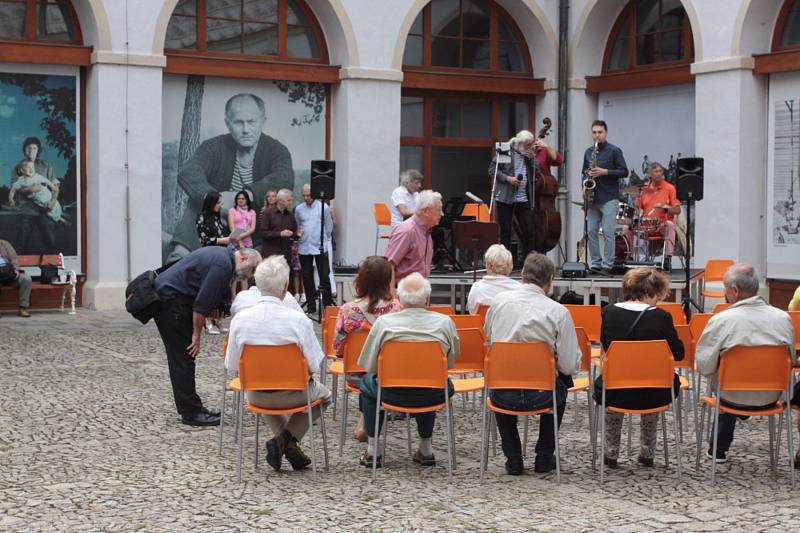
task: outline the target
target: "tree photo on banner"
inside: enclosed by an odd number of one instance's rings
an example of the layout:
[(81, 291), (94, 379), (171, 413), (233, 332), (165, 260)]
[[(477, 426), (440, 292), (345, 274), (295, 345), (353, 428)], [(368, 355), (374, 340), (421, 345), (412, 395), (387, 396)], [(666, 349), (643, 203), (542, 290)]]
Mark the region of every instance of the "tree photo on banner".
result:
[(234, 204), (233, 199), (238, 190), (247, 190), (251, 196), (253, 209), (260, 211), (266, 191), (287, 188), (293, 190), (296, 202), (300, 200), (300, 187), (309, 181), (311, 160), (325, 158), (325, 86), (321, 84), (284, 81), (266, 81), (220, 78), (191, 75), (165, 75), (163, 93), (162, 154), (162, 252), (165, 262), (179, 258), (199, 248), (195, 222), (205, 196), (210, 191), (220, 192), (223, 198), (222, 221), (227, 222), (225, 214)]
[(61, 252), (74, 269), (79, 271), (79, 233), (80, 229), (79, 178), (77, 174), (76, 117), (77, 77), (71, 76), (0, 72), (0, 238), (12, 243), (18, 254), (37, 254)]

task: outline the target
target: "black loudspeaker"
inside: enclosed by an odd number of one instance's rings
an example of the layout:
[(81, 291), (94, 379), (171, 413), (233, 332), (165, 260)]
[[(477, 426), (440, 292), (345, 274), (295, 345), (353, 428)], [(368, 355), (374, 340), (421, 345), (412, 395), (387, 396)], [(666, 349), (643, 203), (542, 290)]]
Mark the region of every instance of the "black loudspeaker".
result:
[(678, 200), (683, 201), (698, 201), (703, 199), (703, 188), (704, 162), (703, 158), (682, 158), (677, 160), (677, 170), (676, 193)]
[(311, 194), (312, 198), (330, 200), (334, 199), (335, 195), (335, 161), (329, 160), (311, 160), (310, 180)]
[(565, 262), (562, 266), (562, 271), (561, 276), (564, 278), (568, 278), (573, 279), (578, 278), (582, 278), (586, 277), (586, 268), (584, 263), (576, 262)]

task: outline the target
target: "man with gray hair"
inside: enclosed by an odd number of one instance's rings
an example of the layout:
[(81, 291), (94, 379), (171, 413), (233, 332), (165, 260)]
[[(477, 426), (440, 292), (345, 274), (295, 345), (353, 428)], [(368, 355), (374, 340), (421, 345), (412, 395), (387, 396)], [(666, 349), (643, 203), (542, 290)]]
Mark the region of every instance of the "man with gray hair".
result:
[(172, 241), (171, 257), (180, 258), (199, 247), (195, 226), (197, 214), (208, 191), (219, 192), (249, 190), (252, 198), (263, 198), (268, 189), (294, 188), (294, 174), (290, 151), (281, 142), (262, 133), (267, 121), (264, 102), (259, 96), (249, 93), (240, 93), (229, 98), (224, 107), (224, 120), (229, 133), (210, 138), (199, 145), (193, 155), (183, 164), (177, 177), (178, 184), (189, 198), (182, 217), (175, 230)]
[(432, 229), (438, 224), (442, 216), (442, 198), (440, 193), (429, 190), (425, 190), (420, 193), (415, 205), (415, 214), (393, 228), (385, 253), (386, 258), (391, 262), (395, 270), (395, 279), (399, 280), (416, 271), (426, 278), (429, 276), (433, 254), (433, 242), (430, 234)]
[(423, 175), (417, 170), (412, 169), (404, 171), (401, 175), (400, 184), (392, 193), (389, 207), (391, 215), (391, 224), (393, 227), (399, 224), (414, 214), (416, 201), (423, 183)]
[(286, 258), (287, 264), (291, 264), (291, 257), (292, 239), (297, 236), (297, 224), (292, 209), (292, 191), (284, 188), (279, 190), (276, 194), (276, 201), (275, 205), (264, 210), (261, 215), (260, 226), (260, 234), (262, 238), (262, 256), (267, 257), (279, 254)]
[[(759, 283), (758, 275), (754, 267), (748, 264), (739, 263), (728, 268), (723, 279), (723, 287), (726, 301), (731, 304), (729, 308), (715, 315), (710, 319), (697, 343), (695, 356), (698, 372), (710, 379), (715, 379), (721, 357), (725, 351), (735, 346), (785, 345), (790, 352), (792, 362), (795, 362), (795, 337), (792, 322), (787, 313), (770, 305), (758, 295)], [(730, 391), (721, 393), (720, 404), (742, 410), (758, 410), (772, 407), (779, 398), (779, 393), (767, 391)], [(720, 412), (719, 422), (716, 463), (727, 462), (727, 453), (733, 440), (736, 419), (735, 415)], [(713, 432), (709, 441), (708, 457), (712, 458)]]
[[(310, 319), (301, 312), (289, 308), (283, 303), (289, 283), (289, 266), (281, 255), (273, 255), (259, 264), (254, 275), (256, 284), (262, 295), (257, 305), (242, 310), (235, 315), (231, 323), (225, 365), (229, 371), (236, 371), (243, 347), (247, 345), (275, 345), (296, 344), (306, 359), (310, 373), (319, 371), (324, 355), (314, 332)], [(305, 411), (288, 416), (267, 416), (275, 436), (267, 442), (267, 462), (276, 470), (280, 470), (284, 454), (294, 470), (301, 470), (312, 462), (300, 449), (299, 442), (309, 429), (308, 415)], [(247, 393), (247, 400), (257, 406), (268, 409), (284, 409), (306, 405), (306, 391), (288, 390), (284, 391), (251, 391)], [(322, 399), (324, 408), (331, 400), (331, 392), (312, 377), (308, 384), (312, 401)], [(317, 420), (322, 413), (321, 407), (314, 407), (312, 419)]]
[[(448, 360), (448, 368), (452, 367), (454, 359), (460, 352), (459, 341), (453, 321), (446, 315), (426, 310), (431, 292), (430, 283), (420, 274), (415, 272), (402, 279), (398, 286), (398, 297), (404, 311), (382, 315), (374, 322), (363, 347), (357, 364), (367, 371), (361, 381), (359, 403), (368, 437), (368, 448), (361, 458), (361, 465), (371, 467), (375, 452), (375, 419), (377, 407), (377, 360), (383, 344), (391, 340), (408, 341), (438, 341)], [(388, 403), (408, 407), (422, 407), (442, 403), (443, 389), (401, 388), (387, 388), (382, 391), (382, 399)], [(427, 466), (436, 464), (432, 446), (432, 436), (435, 420), (435, 412), (415, 414), (420, 443), (419, 447), (413, 458), (414, 462)], [(452, 384), (448, 381), (449, 395), (453, 394)], [(382, 462), (378, 456), (378, 466)]]
[[(554, 264), (544, 255), (532, 251), (525, 260), (522, 273), (523, 288), (501, 292), (496, 295), (487, 314), (484, 328), (489, 342), (546, 342), (557, 362), (556, 397), (556, 410), (560, 427), (566, 403), (567, 389), (573, 385), (571, 376), (579, 369), (581, 354), (573, 322), (567, 308), (547, 296), (551, 289), (554, 275)], [(505, 467), (508, 475), (521, 475), (524, 471), (523, 455), (515, 415), (495, 413), (503, 451), (507, 459)], [(520, 390), (490, 390), (491, 401), (501, 408), (513, 411), (525, 411), (552, 407), (552, 395), (550, 391)], [(539, 473), (545, 473), (555, 469), (555, 437), (552, 414), (542, 414), (540, 420), (534, 470)]]

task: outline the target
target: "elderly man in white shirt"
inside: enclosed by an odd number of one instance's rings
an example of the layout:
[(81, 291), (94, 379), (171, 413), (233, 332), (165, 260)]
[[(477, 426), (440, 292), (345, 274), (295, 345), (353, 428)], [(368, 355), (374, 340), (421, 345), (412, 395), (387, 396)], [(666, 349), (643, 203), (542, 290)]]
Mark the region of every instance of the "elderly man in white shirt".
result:
[[(552, 287), (555, 266), (545, 255), (534, 252), (527, 256), (522, 273), (523, 287), (517, 290), (507, 291), (498, 294), (488, 312), (485, 324), (486, 335), (490, 342), (544, 342), (549, 346), (556, 360), (558, 375), (556, 381), (556, 407), (559, 427), (565, 410), (568, 387), (572, 386), (572, 375), (579, 369), (581, 354), (573, 322), (567, 309), (547, 296)], [(511, 475), (521, 475), (524, 471), (520, 438), (517, 429), (517, 416), (495, 413), (496, 420), (506, 461), (506, 472)], [(519, 411), (540, 409), (552, 406), (552, 394), (548, 391), (520, 390), (493, 390), (489, 392), (493, 403), (504, 409)], [(555, 469), (555, 438), (552, 414), (540, 415), (539, 435), (536, 447), (534, 470), (538, 473), (545, 473)]]
[(423, 183), (423, 176), (419, 171), (411, 169), (404, 172), (401, 175), (400, 185), (393, 190), (389, 207), (391, 215), (391, 226), (393, 227), (414, 215), (416, 202)]
[(522, 283), (509, 277), (513, 267), (513, 258), (511, 252), (501, 244), (496, 244), (489, 247), (484, 256), (484, 262), (487, 273), (482, 279), (473, 284), (470, 290), (467, 303), (468, 309), (471, 314), (476, 314), (480, 305), (491, 305), (496, 295), (507, 290), (514, 290), (522, 288)]
[[(710, 319), (697, 343), (695, 356), (698, 372), (710, 379), (716, 378), (720, 358), (726, 350), (736, 346), (786, 345), (793, 363), (796, 359), (794, 330), (789, 314), (768, 304), (764, 299), (758, 296), (759, 282), (755, 268), (747, 264), (736, 264), (728, 268), (723, 278), (723, 285), (726, 301), (732, 304), (726, 310), (716, 314)], [(721, 394), (721, 404), (743, 410), (756, 410), (771, 407), (779, 400), (780, 394), (768, 391), (728, 391)], [(733, 440), (736, 416), (720, 412), (716, 462), (723, 463), (727, 461), (727, 453)], [(712, 457), (713, 431), (709, 441), (708, 458)]]
[[(245, 345), (273, 345), (296, 344), (306, 358), (310, 373), (318, 371), (324, 355), (314, 332), (310, 319), (301, 312), (288, 308), (283, 302), (289, 283), (289, 267), (283, 256), (271, 256), (259, 264), (255, 272), (256, 284), (262, 295), (257, 304), (238, 312), (231, 321), (225, 365), (228, 370), (237, 370), (242, 350)], [(300, 449), (299, 442), (309, 429), (308, 413), (297, 413), (290, 416), (267, 416), (275, 437), (267, 441), (267, 462), (276, 470), (280, 470), (284, 454), (294, 470), (301, 470), (312, 462)], [(306, 391), (251, 391), (247, 393), (247, 400), (260, 407), (271, 409), (291, 408), (306, 404)], [(312, 377), (309, 381), (311, 400), (322, 399), (324, 407), (331, 402), (331, 392)], [(322, 412), (318, 406), (313, 411), (313, 420), (318, 419)]]
[[(231, 305), (230, 312), (232, 316), (236, 316), (242, 310), (255, 306), (263, 298), (260, 290), (255, 283), (255, 279), (251, 277), (248, 290), (241, 291), (237, 293)], [(291, 293), (287, 291), (282, 301), (282, 303), (289, 309), (295, 310), (303, 314), (303, 309)]]

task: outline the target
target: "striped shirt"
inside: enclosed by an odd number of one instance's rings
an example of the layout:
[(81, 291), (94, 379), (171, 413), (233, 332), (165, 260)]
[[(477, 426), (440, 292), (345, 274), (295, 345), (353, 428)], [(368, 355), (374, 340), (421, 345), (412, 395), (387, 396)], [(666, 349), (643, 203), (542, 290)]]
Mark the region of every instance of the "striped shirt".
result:
[(248, 167), (242, 166), (238, 158), (235, 161), (231, 185), (229, 190), (235, 191), (239, 191), (244, 189), (246, 185), (249, 185), (253, 183), (253, 171), (252, 164)]
[(525, 163), (525, 157), (519, 153), (519, 157), (513, 158), (515, 176), (523, 176), (520, 180), (514, 200), (515, 203), (523, 203), (528, 201), (526, 190), (527, 180), (527, 171)]

